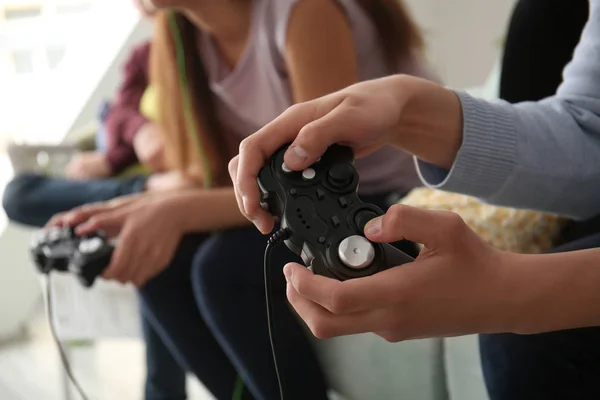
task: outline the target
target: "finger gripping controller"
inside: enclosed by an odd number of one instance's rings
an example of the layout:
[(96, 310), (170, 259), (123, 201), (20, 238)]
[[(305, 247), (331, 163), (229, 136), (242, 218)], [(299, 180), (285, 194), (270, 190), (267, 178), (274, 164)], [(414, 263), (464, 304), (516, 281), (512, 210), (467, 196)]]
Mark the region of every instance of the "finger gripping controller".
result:
[(72, 228), (55, 227), (48, 230), (42, 230), (36, 233), (30, 248), (30, 252), (35, 265), (40, 273), (48, 273), (53, 270), (60, 272), (69, 272), (74, 274), (84, 287), (91, 287), (97, 278), (109, 264), (113, 251), (113, 247), (101, 232), (89, 236), (78, 237)]
[(262, 195), (261, 207), (280, 219), (282, 227), (288, 231), (289, 239), (285, 241), (287, 247), (302, 258), (305, 264), (317, 274), (341, 280), (368, 276), (391, 267), (413, 261), (413, 258), (389, 244), (372, 243), (364, 237), (364, 228), (367, 222), (376, 217), (383, 215), (383, 211), (375, 205), (363, 203), (357, 195), (359, 180), (358, 174), (353, 165), (353, 153), (350, 148), (338, 145), (332, 145), (317, 162), (302, 171), (292, 171), (284, 164), (284, 155), (289, 144), (277, 151), (259, 173), (258, 182)]

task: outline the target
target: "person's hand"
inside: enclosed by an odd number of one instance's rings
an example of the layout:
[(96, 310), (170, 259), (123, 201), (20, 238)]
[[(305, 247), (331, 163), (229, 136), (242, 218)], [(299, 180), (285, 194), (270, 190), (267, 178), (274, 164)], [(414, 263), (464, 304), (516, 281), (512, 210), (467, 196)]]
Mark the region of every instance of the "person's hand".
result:
[(517, 316), (519, 293), (532, 290), (530, 282), (521, 281), (523, 268), (519, 268), (513, 260), (520, 256), (495, 250), (470, 230), (458, 215), (448, 212), (430, 211), (398, 205), (392, 207), (384, 216), (370, 221), (365, 230), (367, 237), (374, 242), (393, 242), (406, 239), (425, 244), (424, 249), (414, 262), (386, 270), (372, 276), (342, 282), (316, 275), (299, 264), (287, 264), (284, 270), (287, 281), (287, 294), (290, 302), (315, 335), (320, 338), (368, 332), (373, 332), (391, 342), (425, 337), (446, 337), (474, 333), (503, 332), (513, 328), (510, 321)]
[(76, 154), (69, 163), (66, 169), (66, 177), (74, 179), (99, 179), (108, 177), (111, 173), (111, 169), (104, 153), (92, 151), (93, 152), (84, 152)]
[(156, 124), (148, 123), (142, 126), (135, 136), (133, 143), (134, 149), (139, 161), (149, 168), (154, 172), (162, 172), (165, 168), (163, 137), (159, 127)]
[(76, 232), (80, 235), (86, 235), (102, 229), (110, 237), (118, 236), (118, 240), (110, 263), (102, 274), (102, 278), (115, 280), (124, 283), (130, 282), (139, 287), (160, 273), (167, 267), (175, 252), (183, 233), (181, 219), (182, 214), (179, 209), (170, 202), (170, 196), (144, 195), (125, 199), (117, 203), (92, 205), (75, 210), (69, 215), (63, 217), (66, 222), (76, 226)]
[(171, 171), (152, 175), (148, 180), (146, 186), (148, 191), (155, 192), (163, 192), (197, 188), (202, 186), (201, 183), (189, 177), (184, 176), (182, 172), (178, 171)]
[(331, 144), (338, 143), (351, 146), (357, 157), (368, 155), (391, 141), (391, 136), (397, 128), (406, 98), (402, 91), (398, 91), (393, 84), (399, 77), (391, 77), (382, 79), (364, 82), (312, 101), (294, 105), (259, 131), (241, 142), (239, 155), (229, 163), (229, 171), (235, 186), (240, 210), (264, 233), (268, 233), (273, 227), (273, 217), (259, 207), (260, 196), (256, 180), (260, 169), (271, 155), (284, 144), (293, 142), (285, 156), (285, 162), (293, 170), (302, 170), (318, 159)]
[[(140, 193), (120, 197), (106, 201), (91, 203), (80, 206), (68, 211), (62, 212), (55, 215), (45, 224), (45, 229), (64, 226), (75, 227), (91, 219), (96, 215), (104, 214), (108, 212), (117, 210), (127, 205), (132, 204), (148, 196), (146, 193)], [(112, 236), (116, 235), (120, 230), (119, 226), (118, 229), (106, 233)]]

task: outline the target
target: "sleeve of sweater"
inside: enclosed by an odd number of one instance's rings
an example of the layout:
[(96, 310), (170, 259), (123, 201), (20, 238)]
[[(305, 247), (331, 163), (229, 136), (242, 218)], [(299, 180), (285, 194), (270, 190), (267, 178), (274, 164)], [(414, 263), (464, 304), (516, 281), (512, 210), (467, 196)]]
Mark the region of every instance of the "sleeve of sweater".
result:
[(600, 214), (600, 0), (590, 0), (590, 16), (572, 60), (564, 70), (564, 80), (555, 95), (538, 102), (528, 102), (512, 105), (502, 101), (489, 102), (473, 98), (465, 93), (457, 92), (462, 104), (464, 125), (463, 130), (463, 141), (454, 164), (449, 171), (418, 160), (416, 162), (419, 173), (424, 183), (434, 188), (476, 196), (490, 203), (521, 208), (527, 208), (560, 214), (577, 219), (584, 219)]
[(107, 136), (107, 151), (106, 156), (113, 173), (116, 174), (137, 161), (133, 147), (133, 140), (137, 132), (148, 121), (139, 111), (141, 99), (149, 82), (148, 71), (150, 43), (146, 42), (134, 49), (123, 68), (123, 79), (114, 103), (109, 110), (104, 122)]

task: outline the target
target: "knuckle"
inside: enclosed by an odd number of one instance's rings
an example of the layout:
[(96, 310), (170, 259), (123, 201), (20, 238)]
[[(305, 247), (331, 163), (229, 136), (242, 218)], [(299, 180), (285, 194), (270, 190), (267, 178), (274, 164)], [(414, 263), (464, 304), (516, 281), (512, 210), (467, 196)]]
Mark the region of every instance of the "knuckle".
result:
[(230, 174), (233, 177), (237, 169), (238, 164), (239, 160), (238, 156), (236, 156), (230, 160), (228, 164), (228, 170)]
[(334, 290), (330, 292), (329, 303), (329, 309), (332, 313), (337, 314), (343, 313), (347, 311), (349, 307), (349, 303), (348, 296), (345, 291), (338, 290)]
[(95, 227), (101, 225), (102, 219), (102, 218), (98, 216), (94, 216), (90, 218), (89, 218), (87, 222), (89, 225)]
[(395, 227), (402, 223), (405, 218), (407, 211), (407, 207), (403, 205), (399, 204), (395, 204), (390, 207), (387, 213), (387, 220), (389, 227)]
[(248, 152), (252, 152), (255, 147), (255, 140), (253, 136), (249, 136), (241, 141), (239, 147), (239, 153)]
[(301, 279), (296, 279), (298, 280), (294, 280), (293, 286), (295, 290), (298, 294), (303, 296), (307, 294), (308, 288), (306, 281)]
[(392, 343), (398, 343), (402, 341), (402, 337), (399, 335), (395, 333), (387, 333), (382, 336), (387, 342)]
[(356, 110), (362, 112), (365, 105), (366, 101), (365, 97), (361, 94), (353, 91), (349, 91), (344, 98), (343, 102), (344, 106), (350, 110)]
[(334, 334), (331, 325), (324, 320), (319, 318), (311, 320), (308, 324), (309, 327), (314, 336), (320, 339), (328, 339), (334, 336)]
[(458, 214), (451, 212), (446, 212), (443, 218), (446, 228), (450, 232), (461, 232), (466, 226), (464, 220)]
[(301, 103), (295, 103), (287, 108), (284, 112), (284, 114), (288, 115), (290, 114), (294, 114), (298, 112), (303, 108), (303, 104)]

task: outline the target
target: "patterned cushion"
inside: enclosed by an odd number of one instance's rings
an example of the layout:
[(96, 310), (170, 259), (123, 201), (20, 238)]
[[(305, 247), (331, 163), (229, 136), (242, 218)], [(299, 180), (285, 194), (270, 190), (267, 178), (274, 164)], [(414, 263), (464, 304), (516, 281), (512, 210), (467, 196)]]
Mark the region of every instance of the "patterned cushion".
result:
[(526, 253), (531, 254), (540, 253), (550, 249), (566, 219), (555, 215), (526, 210), (495, 206), (484, 203), (476, 198), (464, 195), (444, 192), (428, 188), (417, 188), (401, 200), (402, 204), (433, 210), (443, 210), (455, 212), (460, 215), (471, 229), (498, 249), (519, 253)]

